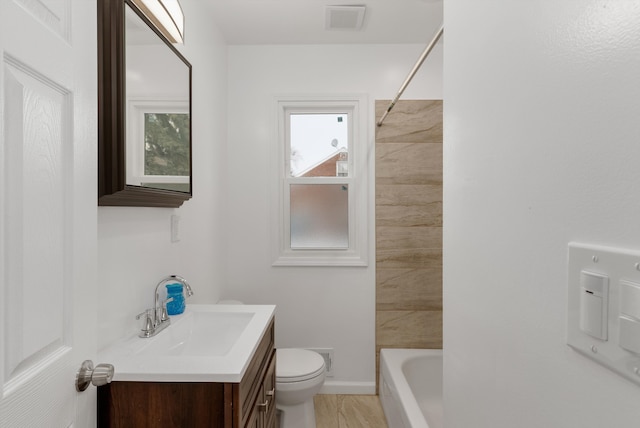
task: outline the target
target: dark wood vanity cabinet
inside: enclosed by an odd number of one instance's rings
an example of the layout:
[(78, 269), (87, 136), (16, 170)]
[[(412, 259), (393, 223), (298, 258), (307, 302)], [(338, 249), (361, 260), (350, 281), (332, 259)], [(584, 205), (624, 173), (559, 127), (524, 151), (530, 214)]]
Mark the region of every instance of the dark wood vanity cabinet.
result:
[(240, 383), (188, 382), (140, 382), (116, 381), (98, 388), (98, 428), (116, 428), (133, 427), (140, 428), (164, 426), (168, 427), (213, 428), (276, 428), (275, 392), (276, 374), (276, 354), (274, 346), (274, 326), (273, 321), (261, 339), (255, 353)]

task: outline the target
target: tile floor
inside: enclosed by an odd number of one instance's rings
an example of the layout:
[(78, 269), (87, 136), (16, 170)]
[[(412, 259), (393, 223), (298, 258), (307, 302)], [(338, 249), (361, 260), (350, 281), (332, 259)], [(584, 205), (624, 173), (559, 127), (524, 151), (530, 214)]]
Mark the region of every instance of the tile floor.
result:
[(386, 420), (381, 405), (378, 395), (330, 395), (320, 394), (315, 396), (314, 401), (316, 417), (316, 424), (317, 428), (387, 428)]

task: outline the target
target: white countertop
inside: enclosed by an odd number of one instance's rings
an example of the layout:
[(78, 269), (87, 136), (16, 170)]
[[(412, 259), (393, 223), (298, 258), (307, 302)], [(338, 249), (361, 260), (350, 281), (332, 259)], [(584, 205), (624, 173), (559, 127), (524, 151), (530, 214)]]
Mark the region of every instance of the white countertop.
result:
[[(113, 381), (182, 382), (240, 382), (255, 352), (260, 340), (274, 316), (275, 305), (188, 305), (183, 315), (171, 316), (171, 324), (152, 338), (141, 338), (136, 335), (125, 338), (99, 352), (99, 361), (113, 364), (115, 368)], [(244, 321), (234, 331), (233, 320), (230, 329), (229, 324), (212, 322), (206, 318), (225, 317)], [(204, 320), (196, 322), (209, 323), (203, 328), (199, 328), (195, 339), (189, 339), (195, 320)], [(214, 355), (204, 355), (210, 347)], [(207, 343), (202, 337), (211, 338), (211, 344)], [(188, 347), (189, 340), (193, 340), (193, 346)], [(221, 346), (216, 346), (216, 342), (220, 342)], [(196, 347), (197, 351), (189, 351)]]

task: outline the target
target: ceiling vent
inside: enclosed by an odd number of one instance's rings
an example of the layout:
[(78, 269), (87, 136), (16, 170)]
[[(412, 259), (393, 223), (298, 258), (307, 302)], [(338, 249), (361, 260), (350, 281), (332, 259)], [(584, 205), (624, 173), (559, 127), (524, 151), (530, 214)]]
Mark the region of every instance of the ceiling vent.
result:
[(363, 24), (366, 6), (326, 6), (326, 30), (360, 30)]

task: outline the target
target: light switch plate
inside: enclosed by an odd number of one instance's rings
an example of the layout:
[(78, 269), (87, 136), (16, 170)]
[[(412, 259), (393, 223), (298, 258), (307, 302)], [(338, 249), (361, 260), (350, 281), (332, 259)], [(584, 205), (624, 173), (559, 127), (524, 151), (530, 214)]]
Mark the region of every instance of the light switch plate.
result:
[[(635, 324), (621, 328), (621, 320), (622, 310), (635, 313), (635, 305), (630, 310), (628, 302), (621, 302), (621, 295), (627, 296), (631, 293), (635, 293), (635, 289), (623, 289), (631, 284), (640, 284), (640, 251), (576, 243), (569, 243), (568, 281), (568, 301), (567, 344), (578, 352), (637, 384), (640, 385), (640, 353), (631, 352), (638, 347), (628, 339), (635, 330)], [(602, 312), (607, 330), (601, 335), (602, 339), (588, 333), (582, 328), (585, 324), (584, 317), (581, 313), (581, 301), (585, 288), (580, 284), (585, 272), (608, 277), (608, 291), (601, 296), (608, 301)], [(624, 318), (634, 321), (640, 321), (625, 313)], [(625, 343), (620, 344), (621, 337)]]
[(180, 216), (178, 215), (172, 215), (171, 218), (171, 241), (172, 243), (179, 242), (180, 240), (180, 229), (179, 231)]

